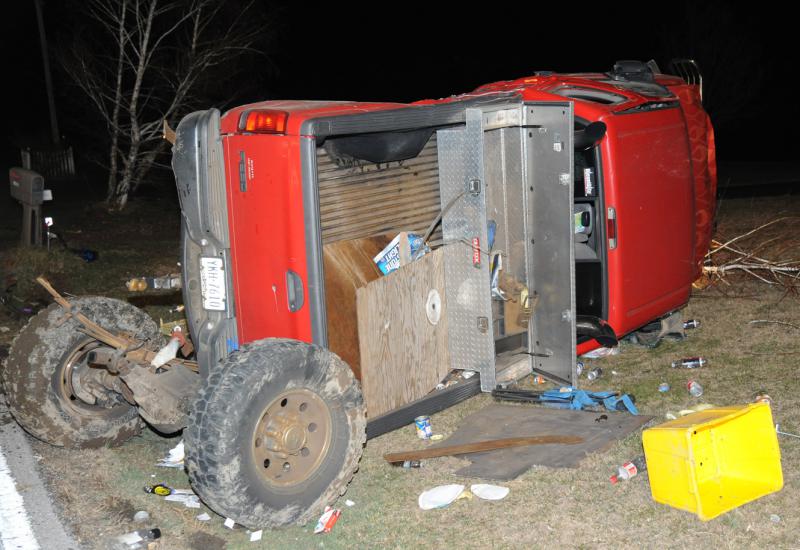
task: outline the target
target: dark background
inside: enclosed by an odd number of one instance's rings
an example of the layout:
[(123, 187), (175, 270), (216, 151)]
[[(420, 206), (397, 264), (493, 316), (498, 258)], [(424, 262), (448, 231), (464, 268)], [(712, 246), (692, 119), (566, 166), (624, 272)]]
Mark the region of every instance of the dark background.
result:
[[(259, 46), (264, 52), (247, 72), (228, 82), (230, 95), (217, 94), (216, 106), (225, 109), (228, 98), (236, 96), (236, 102), (270, 98), (381, 100), (402, 101), (441, 97), (468, 91), (488, 82), (528, 75), (537, 70), (572, 71), (609, 71), (616, 59), (656, 59), (664, 70), (671, 56), (695, 57), (699, 62), (709, 85), (715, 87), (713, 101), (708, 105), (717, 133), (720, 160), (794, 161), (799, 133), (790, 126), (800, 115), (794, 83), (797, 26), (783, 9), (762, 2), (742, 7), (728, 2), (614, 3), (614, 8), (581, 7), (563, 3), (548, 7), (539, 3), (482, 3), (476, 8), (454, 3), (438, 6), (411, 3), (329, 4), (325, 7), (302, 3), (261, 2), (256, 7), (264, 13), (264, 38)], [(18, 163), (18, 146), (43, 142), (48, 136), (48, 111), (33, 1), (7, 2), (2, 8), (2, 40), (4, 79), (4, 105), (0, 135), (4, 164)], [(81, 105), (80, 93), (60, 71), (52, 56), (60, 131), (79, 153), (86, 135), (73, 132), (89, 114)], [(42, 0), (50, 48), (57, 48), (81, 25), (73, 2)]]

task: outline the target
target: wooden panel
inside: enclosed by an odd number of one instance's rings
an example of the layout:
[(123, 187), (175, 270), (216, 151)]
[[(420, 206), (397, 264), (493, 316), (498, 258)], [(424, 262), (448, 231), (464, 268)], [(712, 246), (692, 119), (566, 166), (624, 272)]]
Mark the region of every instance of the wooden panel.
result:
[(374, 237), (330, 243), (323, 246), (323, 257), (325, 281), (325, 292), (327, 313), (328, 347), (350, 366), (357, 378), (361, 378), (356, 302), (356, 290), (381, 276), (381, 272), (372, 260), (391, 240), (393, 236), (377, 236)]
[[(443, 250), (440, 248), (384, 277), (376, 280), (357, 290), (358, 325), (360, 345), (362, 389), (369, 417), (374, 417), (422, 397), (432, 390), (449, 371), (447, 312), (445, 297)], [(430, 324), (426, 312), (426, 303), (431, 289), (437, 290), (441, 299), (440, 318), (436, 325)]]
[[(362, 238), (386, 233), (396, 234), (401, 231), (424, 232), (440, 210), (438, 159), (435, 133), (417, 157), (403, 161), (381, 164), (366, 163), (354, 166), (339, 166), (333, 162), (321, 146), (317, 151), (317, 173), (319, 189), (320, 220), (323, 243)], [(431, 244), (438, 244), (441, 234), (437, 231), (430, 240)]]

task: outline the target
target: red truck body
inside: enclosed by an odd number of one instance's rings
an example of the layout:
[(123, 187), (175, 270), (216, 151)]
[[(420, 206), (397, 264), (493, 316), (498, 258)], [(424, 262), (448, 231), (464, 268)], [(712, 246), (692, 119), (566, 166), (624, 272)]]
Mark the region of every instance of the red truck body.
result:
[[(658, 98), (612, 84), (603, 73), (537, 76), (483, 86), (470, 94), (439, 100), (424, 100), (414, 105), (430, 105), (501, 93), (519, 94), (525, 101), (560, 101), (565, 96), (574, 103), (575, 118), (590, 122), (601, 121), (607, 125), (607, 134), (600, 145), (606, 207), (616, 211), (616, 248), (607, 251), (607, 321), (620, 337), (685, 304), (708, 247), (715, 205), (716, 181), (713, 129), (701, 105), (698, 88), (676, 77), (658, 75), (656, 81), (671, 92)], [(368, 112), (389, 111), (408, 107), (401, 104), (340, 102), (269, 101), (233, 108), (222, 117), (220, 126), (224, 145), (234, 293), (239, 343), (276, 336), (313, 341), (309, 308), (291, 312), (287, 304), (286, 271), (296, 272), (306, 288), (316, 283), (308, 278), (300, 150), (301, 140), (314, 140), (314, 135), (302, 135), (303, 124), (309, 120)], [(240, 128), (242, 116), (259, 109), (287, 113), (285, 133), (278, 135), (254, 135)], [(233, 183), (239, 178), (240, 151), (246, 151), (246, 191)], [(579, 344), (579, 354), (598, 346), (593, 339)], [(647, 108), (660, 102), (675, 108)]]

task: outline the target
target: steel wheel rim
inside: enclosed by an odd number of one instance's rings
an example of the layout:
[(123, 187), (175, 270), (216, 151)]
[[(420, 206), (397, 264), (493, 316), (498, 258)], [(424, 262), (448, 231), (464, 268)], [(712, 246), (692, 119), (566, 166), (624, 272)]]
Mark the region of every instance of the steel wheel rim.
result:
[(61, 365), (57, 373), (56, 384), (56, 389), (65, 406), (75, 412), (83, 415), (88, 414), (104, 415), (116, 408), (117, 404), (110, 407), (89, 403), (82, 399), (76, 392), (73, 386), (73, 378), (78, 368), (90, 368), (84, 365), (86, 358), (91, 351), (104, 346), (95, 339), (86, 339), (75, 346)]
[(263, 479), (273, 486), (286, 487), (296, 485), (309, 479), (320, 467), (329, 449), (332, 438), (332, 417), (328, 406), (318, 394), (305, 388), (296, 388), (283, 392), (274, 398), (264, 409), (256, 425), (251, 446), (254, 462)]

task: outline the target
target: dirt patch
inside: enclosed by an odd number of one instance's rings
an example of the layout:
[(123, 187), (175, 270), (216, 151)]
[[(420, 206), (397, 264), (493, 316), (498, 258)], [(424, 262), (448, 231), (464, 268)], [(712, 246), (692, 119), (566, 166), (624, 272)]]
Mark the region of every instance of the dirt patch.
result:
[(224, 550), (226, 547), (226, 543), (225, 539), (211, 535), (210, 534), (197, 531), (188, 536), (188, 540), (189, 548), (196, 550)]

